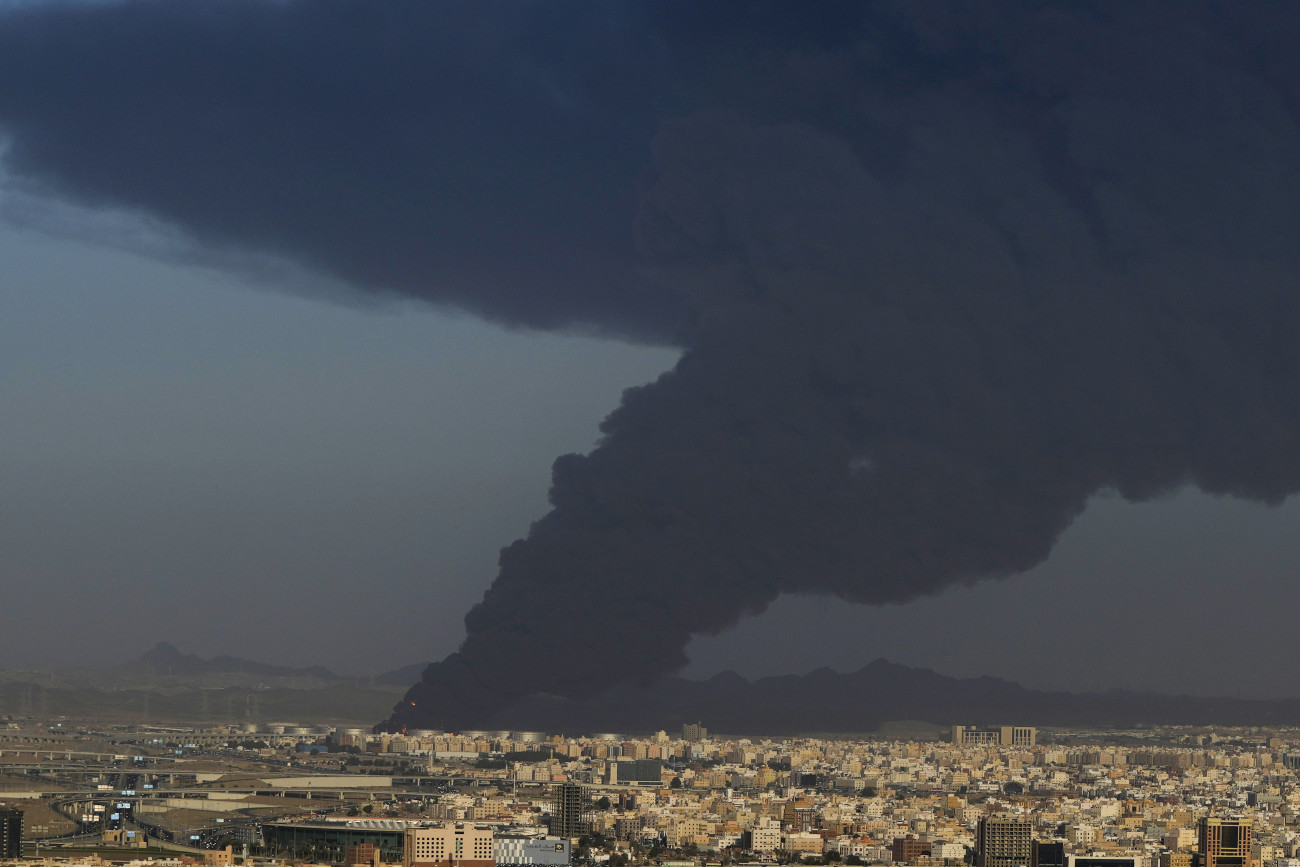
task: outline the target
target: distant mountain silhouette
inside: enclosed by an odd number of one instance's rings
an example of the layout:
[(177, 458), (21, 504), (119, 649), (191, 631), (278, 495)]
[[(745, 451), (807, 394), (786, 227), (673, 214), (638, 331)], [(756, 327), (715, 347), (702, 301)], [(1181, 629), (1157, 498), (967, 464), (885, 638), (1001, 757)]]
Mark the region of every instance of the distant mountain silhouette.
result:
[(420, 680), (422, 673), (429, 663), (413, 663), (375, 676), (373, 681), (377, 684), (384, 684), (402, 686), (409, 686)]
[[(908, 720), (938, 724), (1007, 724), (1116, 727), (1162, 724), (1300, 726), (1300, 699), (1258, 700), (1201, 697), (1115, 690), (1097, 693), (1076, 693), (1035, 690), (996, 677), (958, 678), (878, 659), (855, 672), (842, 674), (824, 667), (802, 676), (765, 677), (752, 682), (729, 670), (702, 682), (670, 677), (649, 688), (622, 686), (591, 700), (576, 701), (548, 695), (533, 695), (482, 724), (481, 728), (543, 731), (575, 734), (602, 731), (640, 732), (678, 729), (683, 723), (700, 721), (717, 733), (779, 735), (821, 732), (872, 732), (888, 721)], [(346, 678), (320, 666), (297, 668), (260, 663), (226, 655), (205, 659), (161, 641), (142, 656), (119, 667), (121, 671), (147, 672), (156, 676), (180, 678), (219, 674), (242, 674), (270, 678), (306, 678), (325, 683), (325, 692), (367, 682), (374, 687), (406, 686), (418, 681), (426, 663), (411, 664), (368, 678)]]
[(340, 676), (321, 666), (294, 668), (261, 663), (226, 655), (205, 659), (193, 654), (185, 654), (167, 642), (160, 642), (140, 657), (124, 664), (122, 668), (141, 669), (158, 676), (189, 676), (224, 673), (239, 673), (275, 677), (308, 677), (320, 680), (342, 680)]
[(735, 734), (792, 734), (814, 732), (869, 732), (887, 721), (910, 720), (941, 724), (1003, 724), (1128, 727), (1143, 724), (1300, 725), (1300, 699), (1254, 700), (1176, 696), (1118, 690), (1096, 693), (1070, 693), (1027, 689), (1019, 684), (994, 677), (959, 679), (878, 659), (854, 673), (842, 674), (823, 668), (802, 676), (767, 677), (751, 682), (730, 671), (701, 682), (669, 677), (651, 688), (621, 687), (592, 700), (576, 701), (541, 695), (531, 697), (484, 723), (483, 728), (568, 732), (673, 730), (686, 722), (701, 721), (713, 731)]

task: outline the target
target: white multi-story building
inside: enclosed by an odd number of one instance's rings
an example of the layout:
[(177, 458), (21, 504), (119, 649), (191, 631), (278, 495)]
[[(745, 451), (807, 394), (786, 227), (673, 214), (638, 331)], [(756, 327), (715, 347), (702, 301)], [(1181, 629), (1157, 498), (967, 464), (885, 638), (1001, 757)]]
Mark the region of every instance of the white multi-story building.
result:
[(515, 835), (500, 835), (493, 838), (493, 852), (496, 865), (508, 865), (512, 867), (528, 865), (567, 865), (570, 860), (570, 840), (564, 838)]

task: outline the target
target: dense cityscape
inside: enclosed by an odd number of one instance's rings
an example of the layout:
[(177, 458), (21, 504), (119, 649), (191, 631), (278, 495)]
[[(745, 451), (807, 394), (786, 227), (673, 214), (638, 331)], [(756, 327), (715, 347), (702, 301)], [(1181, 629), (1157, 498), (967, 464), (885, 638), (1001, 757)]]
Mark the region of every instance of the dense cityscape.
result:
[(70, 720), (47, 723), (12, 721), (0, 740), (4, 854), (9, 862), (98, 865), (397, 864), (407, 867), (487, 867), (651, 864), (678, 867), (737, 863), (1026, 867), (1297, 867), (1300, 863), (1300, 731), (1178, 727), (1108, 731), (1039, 730), (1031, 726), (955, 726), (941, 734), (881, 739), (732, 737), (712, 734), (703, 723), (646, 736), (603, 734), (577, 738), (533, 732), (413, 732), (377, 735), (358, 728), (283, 724), (206, 727), (104, 726)]

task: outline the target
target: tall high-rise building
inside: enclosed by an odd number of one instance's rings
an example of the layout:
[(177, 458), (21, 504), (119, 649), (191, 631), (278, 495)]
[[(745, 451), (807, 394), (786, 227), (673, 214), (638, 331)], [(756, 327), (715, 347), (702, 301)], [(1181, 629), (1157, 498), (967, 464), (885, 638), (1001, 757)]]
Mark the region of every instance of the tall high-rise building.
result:
[(586, 833), (590, 808), (590, 796), (587, 788), (567, 781), (556, 786), (552, 789), (551, 808), (550, 834), (560, 837), (576, 837)]
[(22, 858), (23, 819), (24, 815), (22, 811), (10, 808), (0, 808), (0, 857), (11, 859)]
[(1213, 817), (1202, 817), (1199, 821), (1197, 831), (1197, 850), (1194, 867), (1252, 867), (1253, 820), (1249, 819)]
[(682, 739), (688, 742), (696, 742), (707, 739), (708, 735), (707, 728), (700, 723), (693, 723), (683, 724), (682, 729)]
[(1031, 861), (1032, 826), (1026, 819), (1006, 814), (995, 814), (980, 819), (977, 827), (976, 854), (976, 867), (1027, 867)]

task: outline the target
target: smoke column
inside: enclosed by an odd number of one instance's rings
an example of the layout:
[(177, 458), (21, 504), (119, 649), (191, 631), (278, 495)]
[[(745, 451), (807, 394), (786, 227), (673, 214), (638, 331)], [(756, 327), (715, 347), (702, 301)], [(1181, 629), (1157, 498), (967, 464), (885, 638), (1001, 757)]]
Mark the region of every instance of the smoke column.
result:
[[(1107, 487), (1137, 501), (1191, 483), (1209, 491), (1276, 502), (1300, 485), (1300, 380), (1295, 255), (1298, 181), (1295, 116), (1289, 94), (1215, 56), (1236, 46), (1207, 20), (1174, 24), (1087, 6), (1056, 9), (1030, 21), (917, 21), (917, 33), (941, 58), (934, 81), (863, 85), (857, 115), (820, 129), (804, 122), (756, 124), (724, 112), (667, 123), (655, 142), (657, 181), (645, 194), (638, 226), (642, 251), (691, 307), (685, 356), (655, 384), (628, 392), (592, 455), (563, 457), (555, 463), (551, 513), (502, 555), (499, 578), (466, 620), (470, 635), (458, 653), (427, 670), (388, 725), (450, 720), (486, 722), (518, 695), (540, 690), (584, 697), (626, 678), (646, 682), (683, 666), (690, 635), (722, 630), (786, 592), (819, 592), (866, 604), (903, 601), (950, 585), (1023, 571), (1042, 561), (1092, 493)], [(817, 93), (836, 93), (842, 54), (812, 59)]]
[[(461, 650), (425, 671), (386, 726), (508, 726), (510, 704), (534, 692), (586, 697), (623, 681), (646, 683), (682, 667), (691, 635), (721, 631), (785, 593), (821, 593), (875, 605), (1032, 568), (1100, 489), (1140, 501), (1185, 486), (1273, 503), (1300, 489), (1300, 254), (1300, 26), (1288, 3), (825, 3), (806, 9), (684, 3), (458, 7), (431, 12), (382, 3), (236, 3), (215, 7), (137, 2), (113, 7), (13, 14), (0, 36), (0, 77), (26, 85), (0, 94), (0, 121), (11, 134), (10, 172), (72, 198), (129, 205), (174, 221), (207, 245), (256, 245), (352, 280), (362, 291), (400, 292), (520, 327), (584, 327), (682, 346), (681, 362), (653, 384), (627, 391), (593, 452), (555, 461), (550, 512), (501, 554), (499, 577), (468, 616)], [(130, 47), (147, 60), (78, 88), (49, 73), (61, 61), (88, 76)], [(216, 111), (248, 135), (227, 141), (201, 121)], [(170, 49), (132, 44), (146, 20)], [(250, 68), (269, 77), (255, 92), (244, 78)], [(237, 45), (246, 65), (222, 58)]]

